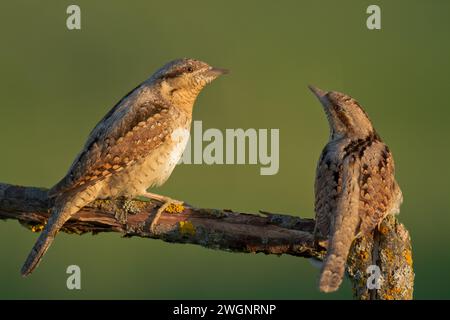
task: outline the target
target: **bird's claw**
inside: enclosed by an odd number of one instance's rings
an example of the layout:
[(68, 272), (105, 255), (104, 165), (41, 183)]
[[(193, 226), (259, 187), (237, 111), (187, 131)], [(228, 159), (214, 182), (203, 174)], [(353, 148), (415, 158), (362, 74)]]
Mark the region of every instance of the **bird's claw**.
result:
[(156, 229), (156, 226), (162, 214), (166, 211), (170, 213), (179, 213), (183, 211), (183, 201), (175, 200), (168, 197), (165, 197), (164, 202), (158, 209), (151, 223), (150, 228), (151, 233), (155, 233)]

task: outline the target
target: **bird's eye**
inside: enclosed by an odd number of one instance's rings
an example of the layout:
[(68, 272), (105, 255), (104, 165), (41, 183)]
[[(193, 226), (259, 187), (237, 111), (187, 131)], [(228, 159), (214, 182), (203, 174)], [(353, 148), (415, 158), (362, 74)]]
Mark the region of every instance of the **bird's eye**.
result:
[(188, 70), (186, 71), (190, 73), (194, 71), (193, 68), (194, 67), (188, 67), (187, 69)]

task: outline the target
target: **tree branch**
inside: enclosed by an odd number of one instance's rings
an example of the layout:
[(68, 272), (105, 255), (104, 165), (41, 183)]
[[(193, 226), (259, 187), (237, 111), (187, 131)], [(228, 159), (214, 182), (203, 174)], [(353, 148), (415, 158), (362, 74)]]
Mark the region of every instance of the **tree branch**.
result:
[[(326, 249), (314, 243), (313, 236), (314, 220), (285, 215), (262, 212), (258, 214), (249, 214), (225, 210), (197, 208), (189, 205), (174, 205), (168, 208), (157, 222), (153, 233), (149, 228), (161, 203), (157, 201), (96, 200), (73, 216), (63, 227), (64, 232), (81, 234), (89, 232), (95, 233), (104, 232), (119, 232), (128, 237), (133, 236), (160, 239), (167, 242), (188, 243), (200, 245), (204, 247), (235, 252), (275, 254), (287, 254), (301, 257), (323, 259)], [(353, 245), (348, 261), (348, 272), (353, 284), (355, 297), (361, 299), (411, 299), (414, 276), (412, 268), (411, 247), (408, 231), (393, 217), (385, 220), (380, 228), (381, 232), (377, 231), (371, 236), (358, 239)], [(40, 231), (48, 219), (53, 201), (47, 197), (47, 189), (16, 186), (0, 183), (0, 219), (15, 219), (32, 231)], [(366, 284), (368, 276), (366, 269), (371, 264), (377, 264), (382, 271), (382, 285), (380, 290), (368, 290)]]

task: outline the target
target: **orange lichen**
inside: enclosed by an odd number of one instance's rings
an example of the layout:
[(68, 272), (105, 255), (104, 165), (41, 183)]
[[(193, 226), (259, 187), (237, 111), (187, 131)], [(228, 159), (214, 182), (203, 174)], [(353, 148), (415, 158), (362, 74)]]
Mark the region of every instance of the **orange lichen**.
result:
[(191, 221), (180, 221), (179, 224), (180, 233), (182, 234), (195, 235), (195, 228)]
[(359, 251), (359, 258), (364, 261), (368, 259), (369, 255), (370, 254), (366, 251)]
[(406, 261), (409, 266), (412, 266), (413, 261), (412, 259), (412, 255), (410, 250), (406, 250), (404, 251), (403, 252), (403, 257), (404, 257)]
[(387, 226), (383, 225), (381, 225), (378, 229), (381, 234), (383, 235), (387, 235), (389, 231), (389, 228)]
[(395, 287), (387, 290), (386, 293), (383, 294), (383, 299), (386, 300), (396, 300), (397, 298), (402, 296), (402, 289)]
[(31, 227), (31, 231), (37, 233), (35, 232), (39, 232), (43, 230), (45, 226), (45, 224), (39, 224)]
[(382, 251), (384, 252), (383, 253), (388, 263), (392, 263), (393, 260), (394, 262), (395, 257), (394, 253), (391, 250), (387, 249)]
[(173, 214), (178, 213), (182, 213), (184, 210), (185, 209), (183, 205), (178, 203), (170, 203), (168, 207), (164, 210), (168, 213)]

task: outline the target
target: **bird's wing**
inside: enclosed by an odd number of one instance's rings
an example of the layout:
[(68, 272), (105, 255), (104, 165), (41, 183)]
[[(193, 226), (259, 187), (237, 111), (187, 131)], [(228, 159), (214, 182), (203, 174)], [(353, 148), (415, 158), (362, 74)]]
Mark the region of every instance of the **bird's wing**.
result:
[(376, 141), (364, 150), (361, 160), (360, 187), (361, 185), (360, 196), (360, 206), (359, 213), (362, 221), (360, 231), (363, 234), (370, 233), (384, 218), (391, 210), (397, 192), (398, 186), (394, 176), (394, 161), (388, 147), (382, 141)]
[(147, 99), (143, 102), (139, 97), (144, 88), (138, 87), (127, 95), (114, 107), (105, 116), (96, 126), (90, 134), (83, 149), (77, 156), (65, 177), (49, 191), (49, 196), (54, 196), (70, 190), (91, 185), (108, 176), (123, 169), (156, 148), (171, 133), (168, 119), (170, 111), (168, 107), (154, 99)]
[(330, 232), (330, 224), (336, 208), (336, 196), (340, 193), (341, 189), (342, 178), (340, 174), (342, 170), (342, 166), (336, 160), (329, 152), (328, 144), (324, 149), (318, 163), (318, 166), (316, 171), (315, 188), (315, 218), (316, 222), (315, 231), (315, 237), (322, 239), (326, 239)]

